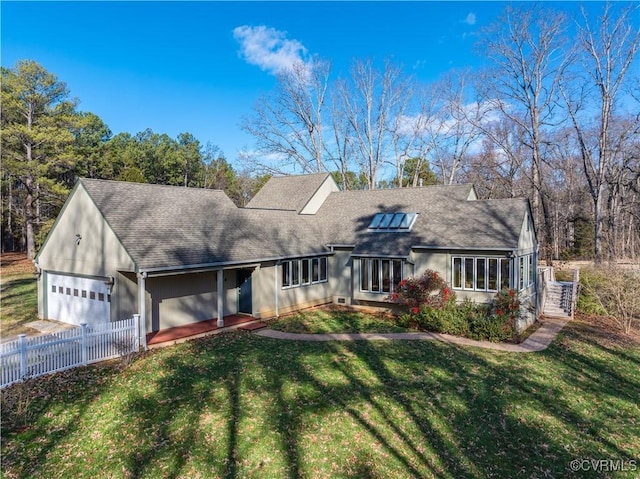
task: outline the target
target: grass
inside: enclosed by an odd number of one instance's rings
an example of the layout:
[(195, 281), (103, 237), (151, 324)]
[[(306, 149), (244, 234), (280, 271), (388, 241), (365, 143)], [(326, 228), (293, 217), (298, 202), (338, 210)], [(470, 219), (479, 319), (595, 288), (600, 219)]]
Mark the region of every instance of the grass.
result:
[[(547, 351), (522, 356), (431, 342), (344, 342), (312, 343), (266, 339), (247, 333), (228, 333), (142, 354), (128, 369), (116, 363), (89, 366), (3, 390), (2, 471), (5, 478), (109, 477), (118, 478), (336, 478), (440, 477), (444, 478), (527, 477), (637, 477), (635, 470), (604, 474), (590, 470), (572, 473), (568, 466), (573, 459), (637, 460), (640, 455), (639, 348), (604, 348), (586, 327), (573, 323)], [(18, 414), (21, 400), (29, 409)]]
[(392, 315), (384, 313), (374, 313), (355, 311), (351, 309), (338, 307), (324, 307), (296, 313), (277, 319), (269, 321), (269, 327), (276, 330), (294, 333), (310, 333), (314, 334), (333, 333), (357, 333), (361, 332), (382, 333), (393, 333), (415, 331), (398, 325)]
[(33, 274), (34, 268), (33, 263), (26, 259), (26, 255), (14, 253), (2, 254), (1, 264), (2, 268), (2, 279), (0, 289), (1, 300), (0, 315), (0, 326), (2, 337), (6, 337), (24, 333), (33, 333), (32, 329), (23, 325), (27, 322), (37, 320), (37, 284)]

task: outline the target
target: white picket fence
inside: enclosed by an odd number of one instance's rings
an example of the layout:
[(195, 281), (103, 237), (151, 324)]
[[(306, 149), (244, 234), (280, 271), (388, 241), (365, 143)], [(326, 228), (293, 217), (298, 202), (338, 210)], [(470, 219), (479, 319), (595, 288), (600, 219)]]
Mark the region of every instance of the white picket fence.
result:
[(64, 370), (75, 367), (131, 354), (139, 350), (139, 314), (134, 317), (119, 321), (88, 325), (84, 324), (77, 328), (41, 336), (27, 337), (23, 334), (16, 340), (0, 344), (0, 388), (21, 380)]

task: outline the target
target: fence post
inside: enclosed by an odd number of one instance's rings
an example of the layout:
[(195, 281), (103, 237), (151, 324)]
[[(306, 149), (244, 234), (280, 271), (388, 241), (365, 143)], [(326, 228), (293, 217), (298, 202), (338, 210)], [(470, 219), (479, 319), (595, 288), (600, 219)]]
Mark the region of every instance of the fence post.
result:
[(27, 357), (26, 338), (26, 334), (19, 334), (18, 337), (19, 338), (18, 343), (18, 347), (20, 355), (20, 378), (23, 379), (27, 376)]
[(81, 328), (81, 364), (83, 365), (87, 365), (87, 347), (88, 349), (87, 340), (87, 325), (86, 323), (82, 323), (80, 324)]

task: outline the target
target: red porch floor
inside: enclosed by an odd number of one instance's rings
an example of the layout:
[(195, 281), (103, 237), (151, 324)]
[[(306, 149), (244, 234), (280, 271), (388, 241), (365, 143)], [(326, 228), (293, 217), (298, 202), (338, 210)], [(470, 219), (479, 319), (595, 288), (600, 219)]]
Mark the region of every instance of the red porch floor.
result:
[[(201, 321), (182, 326), (162, 330), (147, 334), (147, 344), (152, 345), (185, 338), (203, 333), (220, 329), (217, 325), (217, 319), (210, 319), (212, 320)], [(256, 320), (253, 317), (244, 315), (232, 315), (224, 317), (224, 328)]]

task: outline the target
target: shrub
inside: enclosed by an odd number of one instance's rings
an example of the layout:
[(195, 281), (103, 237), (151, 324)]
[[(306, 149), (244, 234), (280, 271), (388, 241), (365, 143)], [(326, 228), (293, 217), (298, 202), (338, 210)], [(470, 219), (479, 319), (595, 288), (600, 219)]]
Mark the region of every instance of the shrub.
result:
[(510, 290), (505, 290), (498, 293), (493, 303), (489, 305), (477, 304), (467, 300), (457, 305), (452, 302), (447, 302), (441, 307), (435, 307), (427, 304), (422, 306), (416, 311), (412, 310), (408, 313), (399, 317), (399, 323), (404, 324), (414, 324), (420, 329), (429, 331), (466, 337), (477, 340), (487, 340), (495, 342), (511, 340), (515, 337), (515, 328), (516, 322), (520, 315), (520, 302), (517, 292)]
[(617, 324), (626, 334), (630, 333), (634, 323), (640, 319), (640, 296), (635, 289), (638, 278), (633, 272), (614, 266), (602, 266), (598, 268), (590, 268), (582, 270), (580, 280), (581, 290), (578, 301), (578, 310), (587, 313), (605, 315), (614, 320)]
[(426, 270), (421, 276), (409, 278), (403, 280), (395, 286), (395, 292), (385, 299), (407, 306), (410, 313), (417, 314), (423, 306), (428, 306), (432, 308), (441, 309), (446, 305), (455, 304), (455, 294), (438, 273), (432, 270)]

